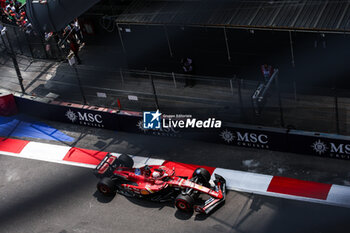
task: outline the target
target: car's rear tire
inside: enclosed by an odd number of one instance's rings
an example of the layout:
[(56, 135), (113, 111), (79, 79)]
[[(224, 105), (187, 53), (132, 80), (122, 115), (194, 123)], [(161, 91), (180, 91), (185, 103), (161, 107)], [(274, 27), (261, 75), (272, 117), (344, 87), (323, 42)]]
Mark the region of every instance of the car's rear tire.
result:
[(205, 186), (208, 187), (211, 185), (209, 183), (211, 176), (209, 172), (209, 171), (204, 168), (197, 168), (194, 172), (192, 176), (192, 178), (196, 178), (197, 176), (198, 180), (198, 183), (200, 183)]
[(134, 162), (132, 158), (128, 155), (124, 154), (121, 154), (118, 158), (118, 160), (120, 164), (121, 167), (125, 167), (132, 168), (134, 164)]
[(175, 201), (175, 205), (178, 210), (185, 212), (189, 212), (193, 211), (194, 200), (190, 195), (186, 195), (180, 194), (176, 197)]
[(98, 191), (102, 193), (102, 194), (106, 196), (110, 196), (116, 193), (116, 187), (114, 182), (111, 178), (107, 177), (104, 177), (98, 182), (97, 187)]

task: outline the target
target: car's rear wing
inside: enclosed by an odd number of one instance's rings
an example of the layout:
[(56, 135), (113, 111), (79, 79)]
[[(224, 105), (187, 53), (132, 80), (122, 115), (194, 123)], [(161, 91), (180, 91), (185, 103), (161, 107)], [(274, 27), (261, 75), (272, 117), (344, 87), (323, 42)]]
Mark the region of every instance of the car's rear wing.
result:
[(108, 153), (103, 159), (96, 167), (94, 170), (94, 174), (99, 178), (112, 175), (114, 168), (119, 165), (119, 163), (118, 158), (114, 155), (110, 153)]

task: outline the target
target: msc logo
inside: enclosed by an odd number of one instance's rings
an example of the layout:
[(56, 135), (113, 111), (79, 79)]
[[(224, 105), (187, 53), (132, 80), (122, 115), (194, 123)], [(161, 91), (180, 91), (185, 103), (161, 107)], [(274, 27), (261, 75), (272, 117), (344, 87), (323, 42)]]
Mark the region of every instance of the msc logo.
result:
[(143, 120), (144, 124), (143, 125), (144, 129), (161, 129), (161, 120), (160, 118), (161, 114), (158, 109), (156, 112), (144, 112), (143, 115)]

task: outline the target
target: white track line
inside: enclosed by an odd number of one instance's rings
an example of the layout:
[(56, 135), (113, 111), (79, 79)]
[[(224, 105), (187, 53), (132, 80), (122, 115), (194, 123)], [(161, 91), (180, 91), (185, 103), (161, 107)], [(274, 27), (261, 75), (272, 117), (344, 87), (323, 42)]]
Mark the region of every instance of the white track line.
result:
[[(155, 159), (148, 157), (138, 156), (128, 155), (131, 156), (134, 162), (134, 166), (132, 167), (141, 167), (145, 165), (161, 165), (163, 164), (165, 160), (159, 159)], [(117, 157), (118, 157), (122, 154), (118, 153), (109, 153)]]
[(332, 185), (330, 190), (328, 194), (327, 201), (330, 204), (341, 206), (350, 207), (350, 187), (346, 186), (334, 185)]
[(23, 149), (20, 153), (21, 156), (35, 159), (40, 160), (50, 161), (54, 162), (58, 161), (62, 161), (63, 159), (71, 148), (72, 147), (66, 146), (55, 145), (37, 142), (29, 142)]
[(214, 175), (215, 173), (222, 176), (226, 179), (226, 185), (228, 189), (239, 191), (245, 191), (249, 190), (249, 192), (266, 192), (269, 185), (273, 177), (274, 176), (252, 173), (226, 169), (218, 168), (216, 168), (213, 173), (212, 175), (212, 179), (214, 179)]
[(67, 161), (61, 160), (62, 161), (57, 160), (53, 160), (49, 158), (45, 158), (41, 157), (39, 160), (39, 158), (35, 156), (31, 156), (20, 154), (8, 152), (0, 151), (0, 154), (3, 155), (14, 157), (29, 159), (43, 161), (48, 162), (52, 162), (60, 164), (75, 166), (81, 167), (90, 168), (92, 169), (96, 167), (96, 165), (93, 165), (81, 163)]

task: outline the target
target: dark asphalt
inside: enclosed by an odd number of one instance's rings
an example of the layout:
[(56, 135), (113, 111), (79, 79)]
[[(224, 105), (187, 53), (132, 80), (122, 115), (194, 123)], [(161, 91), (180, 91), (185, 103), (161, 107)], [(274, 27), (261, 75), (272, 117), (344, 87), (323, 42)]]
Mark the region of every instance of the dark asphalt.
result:
[(130, 199), (117, 195), (113, 198), (106, 198), (97, 193), (95, 187), (97, 180), (89, 169), (49, 163), (32, 160), (16, 158), (0, 155), (0, 170), (3, 174), (0, 178), (0, 195), (1, 199), (0, 210), (0, 226), (1, 232), (50, 232), (54, 233), (89, 232), (93, 233), (104, 232), (258, 232), (274, 233), (289, 232), (321, 233), (326, 232), (345, 232), (350, 226), (348, 219), (349, 209), (307, 203), (247, 194), (230, 191), (224, 206), (208, 216), (182, 214), (173, 207), (172, 203), (160, 204), (137, 199)]
[[(55, 232), (59, 233), (82, 232), (240, 232), (264, 232), (268, 233), (295, 232), (319, 233), (328, 232), (344, 232), (350, 225), (348, 218), (350, 211), (349, 209), (262, 196), (230, 191), (227, 196), (226, 204), (209, 216), (187, 215), (176, 211), (172, 203), (162, 204), (135, 199), (130, 199), (118, 195), (111, 199), (105, 198), (95, 192), (97, 180), (89, 169), (0, 155), (0, 199), (0, 226), (1, 232)], [(74, 138), (74, 142), (66, 142), (37, 139), (33, 140), (107, 151), (122, 152), (137, 155), (150, 155), (154, 157), (192, 163), (270, 174), (274, 174), (302, 179), (343, 184), (348, 180), (348, 161), (344, 161), (299, 155), (264, 151), (186, 140), (132, 134), (44, 121), (49, 125)]]

